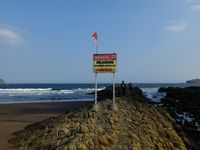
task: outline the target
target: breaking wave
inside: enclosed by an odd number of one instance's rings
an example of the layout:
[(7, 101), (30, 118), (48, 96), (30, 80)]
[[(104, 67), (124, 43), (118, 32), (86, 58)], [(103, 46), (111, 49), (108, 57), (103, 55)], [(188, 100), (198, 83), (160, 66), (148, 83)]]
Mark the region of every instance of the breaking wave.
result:
[(160, 100), (166, 96), (166, 93), (164, 92), (158, 92), (158, 89), (160, 88), (141, 88), (142, 92), (143, 90), (143, 95), (148, 99), (149, 99), (154, 102), (160, 102)]
[[(49, 94), (47, 93), (52, 94), (66, 94), (81, 93), (79, 92), (86, 93), (90, 93), (94, 91), (96, 89), (92, 88), (85, 88), (69, 89), (57, 90), (50, 88), (15, 88), (11, 89), (0, 89), (0, 93), (1, 95), (4, 94)], [(106, 88), (105, 87), (97, 89), (99, 91), (103, 90), (104, 89)]]

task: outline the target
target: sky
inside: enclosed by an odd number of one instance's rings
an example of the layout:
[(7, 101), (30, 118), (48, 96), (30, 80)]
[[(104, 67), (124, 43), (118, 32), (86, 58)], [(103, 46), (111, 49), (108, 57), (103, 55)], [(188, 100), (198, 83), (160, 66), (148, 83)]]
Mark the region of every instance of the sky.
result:
[[(147, 0), (145, 1), (137, 0), (61, 0), (57, 1), (53, 0), (28, 0), (19, 0), (15, 1), (11, 0), (0, 0), (0, 78), (2, 78), (8, 83), (94, 83), (94, 78), (92, 57), (95, 52), (95, 45), (91, 35), (96, 31), (98, 35), (98, 41), (99, 53), (117, 53), (118, 57), (117, 72), (115, 76), (116, 83), (122, 80), (126, 82), (141, 83), (161, 83), (184, 82), (189, 79), (200, 78), (200, 0)], [(105, 83), (112, 82), (112, 74), (98, 74), (98, 82)]]

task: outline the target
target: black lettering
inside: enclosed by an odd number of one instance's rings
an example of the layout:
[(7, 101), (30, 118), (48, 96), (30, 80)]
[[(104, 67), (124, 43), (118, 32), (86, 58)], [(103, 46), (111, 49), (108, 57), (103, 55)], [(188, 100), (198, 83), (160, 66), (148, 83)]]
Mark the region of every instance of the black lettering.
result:
[(97, 61), (96, 64), (113, 64), (115, 62), (111, 61)]

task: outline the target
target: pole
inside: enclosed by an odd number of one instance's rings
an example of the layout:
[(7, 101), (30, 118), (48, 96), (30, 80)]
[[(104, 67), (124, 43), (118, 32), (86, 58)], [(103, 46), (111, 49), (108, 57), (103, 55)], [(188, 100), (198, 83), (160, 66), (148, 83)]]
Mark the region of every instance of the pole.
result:
[[(97, 97), (97, 72), (95, 72), (95, 101), (93, 109), (96, 113), (98, 110)], [(96, 55), (98, 52), (97, 40), (95, 43), (96, 51)]]
[(115, 105), (115, 73), (113, 73), (113, 105)]
[(97, 105), (97, 73), (95, 73), (95, 105)]
[(96, 54), (98, 54), (98, 45), (96, 40), (95, 44), (96, 48)]
[(115, 102), (115, 73), (113, 73), (113, 102), (112, 109), (113, 111), (117, 111), (118, 109), (118, 108)]

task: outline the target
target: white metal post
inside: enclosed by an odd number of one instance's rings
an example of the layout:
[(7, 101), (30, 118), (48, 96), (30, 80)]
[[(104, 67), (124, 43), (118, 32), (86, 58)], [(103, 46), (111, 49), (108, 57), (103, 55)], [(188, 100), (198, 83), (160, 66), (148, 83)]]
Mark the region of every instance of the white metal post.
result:
[(98, 47), (97, 40), (95, 45), (96, 47), (96, 54), (98, 54)]
[[(95, 72), (95, 102), (93, 108), (93, 110), (97, 112), (98, 110), (97, 97), (97, 72)], [(97, 55), (98, 51), (97, 41), (95, 43), (96, 49), (96, 53)]]
[(115, 73), (113, 73), (113, 105), (115, 105), (115, 78), (114, 80), (115, 77)]
[(118, 108), (115, 102), (115, 73), (113, 73), (113, 99), (112, 110), (117, 111), (118, 109)]
[(95, 106), (97, 103), (97, 73), (95, 73)]

